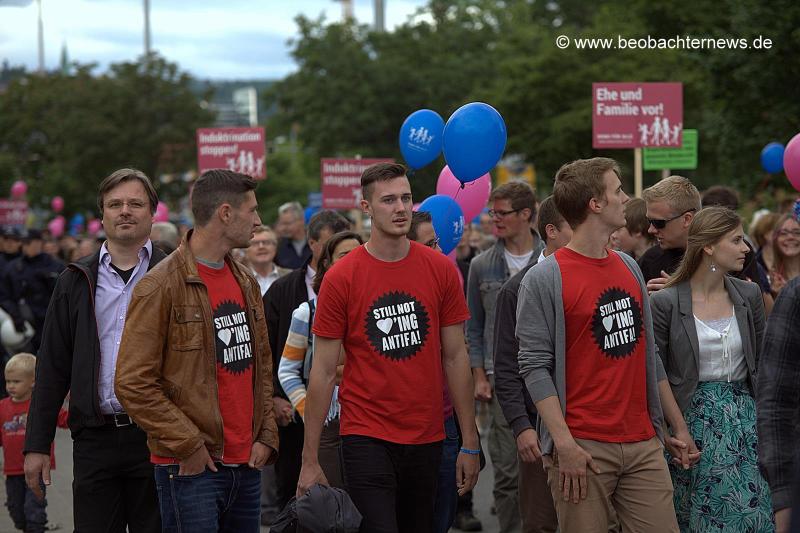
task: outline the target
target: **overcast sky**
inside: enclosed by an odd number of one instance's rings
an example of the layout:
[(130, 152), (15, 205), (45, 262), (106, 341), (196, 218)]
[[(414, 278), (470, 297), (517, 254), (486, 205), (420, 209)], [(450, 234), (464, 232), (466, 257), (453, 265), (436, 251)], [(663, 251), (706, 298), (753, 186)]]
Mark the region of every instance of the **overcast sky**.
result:
[[(225, 79), (281, 78), (295, 69), (286, 41), (296, 35), (295, 15), (302, 14), (314, 18), (323, 13), (330, 22), (341, 19), (341, 4), (333, 0), (150, 0), (152, 47), (169, 60), (175, 62), (198, 78)], [(110, 63), (135, 59), (143, 52), (143, 0), (42, 0), (45, 42), (45, 65), (49, 70), (58, 66), (62, 45), (66, 44), (70, 60), (83, 63), (97, 62), (102, 70)], [(0, 61), (7, 59), (11, 65), (24, 65), (33, 71), (37, 66), (37, 10), (35, 0), (0, 0)], [(425, 0), (385, 0), (387, 30), (403, 23), (419, 8), (426, 4)], [(355, 15), (359, 22), (372, 24), (373, 19), (373, 0), (353, 0)], [(12, 6), (29, 3), (25, 8)]]

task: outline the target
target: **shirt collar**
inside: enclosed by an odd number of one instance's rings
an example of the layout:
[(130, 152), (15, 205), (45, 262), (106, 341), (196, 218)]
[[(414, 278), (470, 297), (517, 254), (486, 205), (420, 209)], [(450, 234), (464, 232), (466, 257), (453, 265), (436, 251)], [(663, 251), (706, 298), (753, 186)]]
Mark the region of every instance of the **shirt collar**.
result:
[[(150, 258), (152, 255), (152, 242), (149, 238), (140, 250), (139, 249), (138, 255), (140, 263), (143, 261), (149, 262)], [(107, 246), (107, 241), (104, 241), (100, 250), (99, 261), (101, 265), (108, 266), (111, 261), (111, 256)]]
[(252, 269), (253, 275), (258, 279), (267, 279), (271, 277), (279, 275), (278, 274), (278, 269), (277, 265), (273, 263), (273, 268), (270, 273), (269, 272), (266, 276), (262, 276), (254, 269)]

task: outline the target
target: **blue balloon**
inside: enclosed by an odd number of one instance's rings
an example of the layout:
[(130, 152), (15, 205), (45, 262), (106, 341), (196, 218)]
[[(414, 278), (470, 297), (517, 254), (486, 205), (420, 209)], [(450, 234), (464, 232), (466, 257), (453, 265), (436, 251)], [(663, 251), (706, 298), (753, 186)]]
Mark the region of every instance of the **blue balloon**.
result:
[(446, 255), (456, 248), (462, 236), (465, 223), (461, 207), (452, 198), (442, 195), (433, 195), (424, 200), (417, 211), (424, 211), (431, 214), (434, 231), (439, 239), (439, 245), (445, 255)]
[(761, 165), (765, 171), (771, 174), (777, 173), (783, 171), (784, 145), (777, 142), (771, 142), (764, 147), (761, 152)]
[(405, 160), (411, 169), (419, 169), (437, 159), (442, 149), (442, 139), (444, 127), (444, 122), (441, 116), (434, 111), (427, 109), (421, 109), (408, 116), (400, 128), (399, 137), (399, 146)]
[(308, 225), (310, 220), (313, 216), (315, 214), (321, 209), (321, 207), (315, 206), (309, 206), (304, 209), (304, 220), (306, 225)]
[(445, 158), (454, 176), (463, 183), (474, 181), (490, 171), (500, 159), (505, 149), (507, 138), (506, 126), (502, 117), (492, 106), (479, 102), (473, 102), (465, 105), (456, 110), (448, 120), (444, 130), (443, 147)]

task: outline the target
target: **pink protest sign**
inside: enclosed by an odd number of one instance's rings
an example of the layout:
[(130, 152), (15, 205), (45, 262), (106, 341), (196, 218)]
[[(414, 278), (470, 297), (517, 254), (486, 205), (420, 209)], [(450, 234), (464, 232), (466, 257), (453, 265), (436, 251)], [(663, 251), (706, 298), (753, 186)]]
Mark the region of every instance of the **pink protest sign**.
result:
[(23, 226), (26, 222), (28, 211), (28, 206), (27, 201), (11, 199), (0, 199), (0, 225), (19, 226)]
[(265, 154), (265, 129), (260, 127), (247, 128), (203, 128), (197, 130), (198, 170), (199, 174), (212, 169), (228, 169), (248, 175), (256, 179), (266, 179)]
[(682, 147), (683, 113), (682, 83), (677, 82), (655, 83), (600, 83), (592, 83), (593, 121), (593, 149), (603, 149), (653, 147)]
[(361, 194), (360, 183), (361, 175), (365, 169), (376, 163), (387, 162), (394, 162), (394, 159), (341, 159), (323, 158), (320, 165), (321, 177), (322, 207), (326, 209), (355, 209), (360, 207)]

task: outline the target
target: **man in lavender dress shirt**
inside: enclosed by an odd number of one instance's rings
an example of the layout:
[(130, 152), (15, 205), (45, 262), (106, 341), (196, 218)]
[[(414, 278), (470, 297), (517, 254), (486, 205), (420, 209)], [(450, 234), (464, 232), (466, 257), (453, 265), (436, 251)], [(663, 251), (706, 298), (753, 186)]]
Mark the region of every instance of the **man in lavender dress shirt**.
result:
[(42, 497), (41, 481), (46, 486), (50, 484), (50, 446), (54, 436), (58, 411), (70, 391), (69, 424), (74, 441), (73, 450), (74, 477), (73, 488), (74, 529), (81, 532), (159, 532), (161, 528), (153, 471), (144, 433), (124, 412), (114, 393), (114, 377), (118, 350), (133, 287), (165, 255), (149, 241), (149, 236), (158, 199), (150, 179), (138, 170), (122, 169), (111, 174), (100, 185), (97, 201), (107, 239), (97, 253), (70, 264), (58, 279), (46, 316), (41, 346), (37, 355), (37, 381), (29, 410), (25, 448), (25, 473), (28, 484), (36, 495)]

